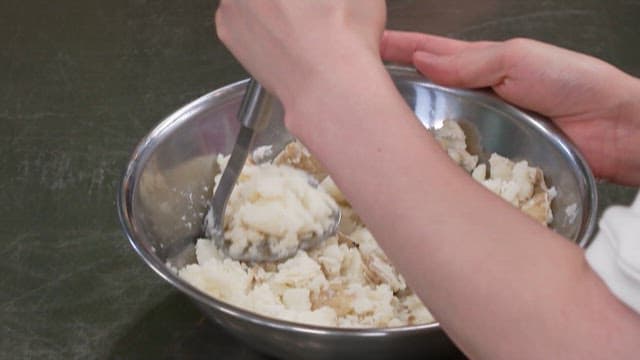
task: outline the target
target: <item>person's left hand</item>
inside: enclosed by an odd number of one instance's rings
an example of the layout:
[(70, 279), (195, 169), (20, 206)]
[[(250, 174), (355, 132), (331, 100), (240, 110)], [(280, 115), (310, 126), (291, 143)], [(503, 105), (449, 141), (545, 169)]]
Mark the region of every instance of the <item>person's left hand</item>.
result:
[(637, 144), (640, 138), (640, 84), (639, 80), (596, 58), (529, 39), (515, 39), (503, 42), (468, 42), (425, 34), (395, 31), (387, 31), (382, 41), (381, 54), (385, 60), (414, 65), (421, 72), (436, 83), (447, 86), (470, 88), (491, 87), (500, 97), (513, 104), (549, 117), (570, 137), (586, 157), (596, 176), (629, 185), (640, 185), (640, 151)]

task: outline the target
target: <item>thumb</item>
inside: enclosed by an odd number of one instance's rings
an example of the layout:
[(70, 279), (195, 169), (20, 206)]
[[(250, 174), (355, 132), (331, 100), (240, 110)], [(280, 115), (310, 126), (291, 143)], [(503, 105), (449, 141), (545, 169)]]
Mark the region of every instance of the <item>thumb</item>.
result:
[(488, 46), (476, 48), (469, 48), (450, 55), (438, 55), (427, 52), (416, 52), (413, 56), (413, 64), (419, 71), (436, 83), (447, 86), (467, 88), (496, 87), (503, 83), (507, 76), (507, 68), (503, 59), (504, 57), (499, 45), (488, 45)]

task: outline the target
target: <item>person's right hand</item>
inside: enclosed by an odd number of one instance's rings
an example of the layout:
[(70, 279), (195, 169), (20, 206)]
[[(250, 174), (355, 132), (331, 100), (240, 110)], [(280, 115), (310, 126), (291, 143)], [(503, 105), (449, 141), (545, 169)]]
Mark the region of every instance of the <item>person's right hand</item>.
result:
[(321, 86), (336, 81), (347, 81), (367, 73), (372, 66), (383, 69), (379, 54), (379, 46), (386, 18), (386, 9), (384, 0), (325, 0), (321, 1), (277, 0), (221, 0), (215, 15), (215, 23), (218, 36), (231, 52), (260, 83), (282, 101), (287, 111), (292, 110), (293, 104), (308, 100), (317, 101), (318, 95), (308, 90), (320, 82)]
[(424, 34), (390, 31), (386, 31), (381, 46), (381, 54), (384, 60), (414, 65), (421, 72), (436, 83), (448, 86), (468, 88), (491, 87), (499, 96), (516, 105), (549, 117), (569, 136), (582, 152), (598, 177), (625, 184), (640, 185), (640, 81), (598, 59), (550, 45), (527, 39), (516, 39), (503, 42), (467, 42)]

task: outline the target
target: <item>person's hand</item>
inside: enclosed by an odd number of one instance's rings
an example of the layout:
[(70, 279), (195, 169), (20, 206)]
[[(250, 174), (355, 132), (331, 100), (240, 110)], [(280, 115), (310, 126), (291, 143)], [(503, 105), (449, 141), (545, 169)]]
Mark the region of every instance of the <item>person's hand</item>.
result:
[(640, 184), (640, 82), (609, 64), (592, 57), (528, 39), (516, 39), (503, 42), (467, 42), (424, 34), (390, 31), (386, 31), (381, 46), (381, 54), (384, 60), (413, 65), (426, 76), (437, 83), (448, 86), (470, 88), (491, 87), (499, 96), (516, 105), (549, 117), (572, 139), (583, 153), (594, 170), (596, 176), (625, 184)]
[(215, 16), (216, 29), (219, 38), (254, 77), (266, 88), (277, 95), (287, 108), (308, 87), (319, 77), (325, 78), (330, 76), (335, 72), (337, 67), (356, 62), (364, 58), (374, 59), (381, 63), (379, 56), (379, 46), (386, 18), (386, 9), (384, 0), (335, 0), (313, 1), (285, 0), (221, 0)]

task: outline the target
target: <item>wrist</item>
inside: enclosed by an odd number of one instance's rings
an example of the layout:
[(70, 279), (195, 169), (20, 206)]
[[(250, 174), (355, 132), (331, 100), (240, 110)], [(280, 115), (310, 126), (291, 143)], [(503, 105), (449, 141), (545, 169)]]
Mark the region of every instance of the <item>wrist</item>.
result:
[(395, 91), (395, 87), (389, 87), (390, 76), (379, 57), (374, 57), (369, 53), (353, 51), (347, 53), (339, 54), (333, 54), (331, 60), (325, 61), (324, 65), (316, 67), (305, 76), (303, 80), (284, 89), (281, 99), (285, 110), (285, 124), (290, 132), (300, 138), (305, 131), (310, 131), (314, 123), (338, 119), (352, 112), (355, 107), (362, 106), (373, 97), (374, 93), (388, 92), (389, 88)]
[[(349, 37), (343, 34), (332, 38), (337, 39), (328, 46), (316, 46), (312, 52), (304, 53), (290, 65), (291, 74), (285, 78), (277, 93), (288, 115), (312, 113), (317, 110), (327, 112), (327, 103), (338, 96), (337, 92), (346, 91), (350, 96), (350, 88), (355, 88), (355, 92), (364, 84), (374, 81), (379, 81), (382, 73), (387, 74), (377, 49), (370, 49), (361, 39)], [(286, 120), (299, 121), (299, 116), (288, 116)], [(320, 106), (325, 107), (320, 109), (314, 109)]]

